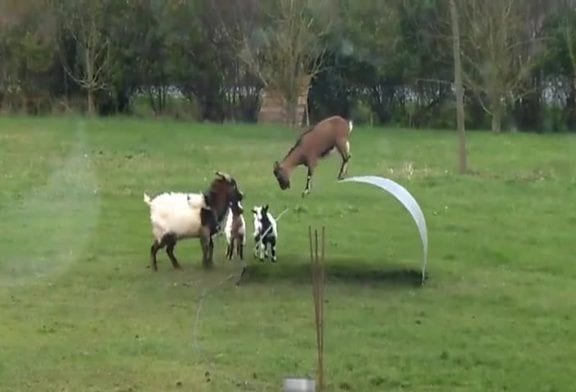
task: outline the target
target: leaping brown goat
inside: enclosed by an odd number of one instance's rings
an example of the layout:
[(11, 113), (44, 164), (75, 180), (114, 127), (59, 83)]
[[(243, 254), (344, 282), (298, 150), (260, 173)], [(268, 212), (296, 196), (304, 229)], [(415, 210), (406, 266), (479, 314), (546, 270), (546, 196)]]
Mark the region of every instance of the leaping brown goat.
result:
[(350, 150), (349, 136), (352, 131), (353, 127), (352, 121), (348, 121), (342, 117), (338, 116), (332, 116), (321, 121), (300, 136), (294, 145), (286, 155), (281, 162), (275, 161), (274, 163), (273, 172), (281, 189), (284, 190), (290, 187), (290, 177), (293, 170), (298, 166), (303, 165), (307, 167), (307, 179), (305, 188), (302, 193), (302, 197), (310, 193), (311, 189), (311, 179), (319, 160), (327, 156), (335, 149), (339, 152), (342, 161), (337, 179), (341, 179), (346, 175), (349, 161), (351, 157)]

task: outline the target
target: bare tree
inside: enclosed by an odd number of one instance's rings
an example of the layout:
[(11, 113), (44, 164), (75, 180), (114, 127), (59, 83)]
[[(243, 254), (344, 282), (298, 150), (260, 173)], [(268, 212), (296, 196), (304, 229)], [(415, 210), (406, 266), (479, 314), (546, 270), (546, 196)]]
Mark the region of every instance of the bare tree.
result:
[(450, 9), (453, 43), (454, 75), (454, 79), (456, 98), (457, 126), (459, 135), (459, 173), (464, 174), (467, 170), (467, 156), (465, 134), (464, 103), (463, 98), (464, 93), (463, 88), (461, 59), (460, 52), (461, 48), (460, 41), (460, 31), (458, 11), (455, 0), (450, 0)]
[(501, 132), (502, 120), (511, 99), (525, 94), (524, 83), (538, 60), (540, 52), (538, 37), (531, 36), (528, 26), (529, 2), (522, 0), (468, 0), (460, 3), (460, 12), (462, 20), (462, 41), (463, 73), (465, 84), (475, 92), (485, 110), (493, 118), (491, 127), (494, 132)]
[(54, 2), (63, 32), (63, 37), (68, 37), (72, 39), (76, 57), (72, 60), (67, 56), (65, 43), (61, 41), (59, 47), (59, 52), (63, 67), (67, 74), (87, 92), (88, 113), (93, 116), (96, 110), (94, 96), (97, 91), (106, 87), (105, 78), (110, 57), (109, 53), (110, 45), (109, 38), (104, 31), (103, 22), (105, 13), (104, 2), (85, 0), (68, 0), (70, 1)]
[(269, 0), (252, 3), (251, 14), (244, 13), (242, 19), (238, 18), (233, 23), (223, 22), (223, 29), (230, 38), (235, 40), (240, 59), (262, 83), (264, 91), (264, 100), (278, 101), (278, 105), (283, 106), (286, 121), (291, 125), (298, 124), (298, 99), (307, 95), (312, 78), (320, 71), (325, 48), (321, 39), (330, 29), (330, 19), (325, 10), (331, 10), (333, 1), (327, 0)]
[(54, 60), (53, 56), (55, 20), (45, 13), (47, 0), (5, 0), (0, 2), (0, 105), (7, 104), (7, 107), (23, 109), (32, 113), (49, 107), (51, 99), (49, 91), (43, 83), (48, 77)]
[(568, 56), (569, 70), (571, 74), (570, 87), (571, 92), (569, 97), (568, 108), (568, 113), (576, 113), (576, 26), (574, 25), (576, 22), (576, 1), (572, 0), (565, 0), (562, 9), (563, 13), (562, 21), (560, 25), (560, 30), (564, 46), (565, 45)]

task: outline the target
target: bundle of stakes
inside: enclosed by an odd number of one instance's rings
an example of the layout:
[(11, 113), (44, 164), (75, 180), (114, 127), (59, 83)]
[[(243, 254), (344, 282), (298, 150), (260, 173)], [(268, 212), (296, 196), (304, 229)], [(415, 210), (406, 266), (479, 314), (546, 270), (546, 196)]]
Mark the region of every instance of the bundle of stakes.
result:
[(325, 229), (323, 225), (321, 235), (321, 247), (320, 258), (318, 252), (318, 231), (314, 229), (314, 243), (313, 241), (312, 230), (309, 225), (309, 235), (312, 278), (313, 295), (314, 299), (315, 323), (317, 346), (317, 374), (318, 392), (324, 391), (324, 374), (323, 351), (323, 340), (324, 318), (323, 310), (324, 306), (324, 288), (325, 278), (324, 267), (325, 245)]

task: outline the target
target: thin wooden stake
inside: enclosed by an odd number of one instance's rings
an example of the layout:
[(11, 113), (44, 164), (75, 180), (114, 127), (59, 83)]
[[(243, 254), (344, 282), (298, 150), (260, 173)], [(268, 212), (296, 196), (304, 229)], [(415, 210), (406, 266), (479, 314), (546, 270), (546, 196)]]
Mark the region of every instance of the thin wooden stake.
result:
[(321, 245), (320, 255), (319, 253), (318, 240), (318, 231), (314, 230), (314, 247), (313, 244), (313, 239), (311, 227), (309, 227), (309, 234), (312, 274), (312, 280), (315, 317), (315, 323), (317, 346), (317, 371), (318, 391), (324, 391), (324, 385), (323, 340), (323, 330), (324, 324), (323, 319), (324, 297), (324, 272), (323, 265), (325, 253), (325, 228), (322, 226)]

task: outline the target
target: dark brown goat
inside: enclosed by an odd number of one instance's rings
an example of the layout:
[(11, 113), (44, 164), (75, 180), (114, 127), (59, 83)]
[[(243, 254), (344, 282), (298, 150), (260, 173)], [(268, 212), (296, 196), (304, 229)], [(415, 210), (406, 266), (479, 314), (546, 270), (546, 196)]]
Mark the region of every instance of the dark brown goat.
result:
[(321, 121), (300, 136), (300, 137), (281, 162), (274, 162), (273, 172), (281, 189), (284, 190), (290, 187), (290, 177), (293, 170), (298, 166), (303, 165), (307, 167), (307, 179), (305, 188), (302, 193), (302, 197), (310, 193), (311, 179), (319, 160), (327, 156), (335, 149), (339, 152), (342, 161), (337, 179), (341, 179), (346, 175), (349, 161), (351, 157), (350, 150), (349, 136), (353, 127), (352, 121), (348, 121), (340, 116), (332, 116)]

